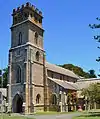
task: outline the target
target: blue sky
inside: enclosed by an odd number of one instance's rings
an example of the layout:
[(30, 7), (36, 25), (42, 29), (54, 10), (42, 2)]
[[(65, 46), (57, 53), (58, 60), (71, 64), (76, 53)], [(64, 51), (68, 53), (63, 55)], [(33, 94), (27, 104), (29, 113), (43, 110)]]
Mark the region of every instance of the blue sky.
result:
[[(44, 18), (43, 22), (43, 26), (45, 30), (44, 37), (44, 47), (46, 51), (46, 57), (47, 61), (48, 61), (55, 64), (59, 64), (70, 63), (80, 66), (86, 71), (90, 69), (92, 69), (96, 70), (97, 75), (98, 74), (100, 67), (100, 63), (97, 63), (96, 60), (97, 57), (100, 56), (100, 50), (96, 48), (99, 44), (93, 38), (94, 35), (99, 33), (100, 29), (99, 31), (90, 29), (88, 26), (89, 23), (99, 23), (95, 18), (99, 16), (100, 16), (100, 0), (50, 0), (31, 0), (29, 1), (33, 4), (43, 12)], [(12, 23), (12, 19), (11, 15), (13, 8), (16, 8), (22, 4), (27, 2), (27, 0), (0, 0), (0, 40), (1, 38), (0, 47), (0, 67), (6, 67), (8, 63), (8, 53), (10, 46), (10, 39), (11, 41), (10, 32), (10, 28)]]

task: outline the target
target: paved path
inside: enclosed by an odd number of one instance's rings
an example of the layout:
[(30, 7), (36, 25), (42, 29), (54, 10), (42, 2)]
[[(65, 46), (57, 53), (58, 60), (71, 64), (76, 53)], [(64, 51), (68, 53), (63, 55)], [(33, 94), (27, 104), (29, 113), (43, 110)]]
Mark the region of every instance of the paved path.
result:
[(39, 119), (71, 119), (76, 116), (80, 116), (82, 114), (77, 112), (75, 113), (64, 114), (52, 115), (26, 115), (25, 117)]

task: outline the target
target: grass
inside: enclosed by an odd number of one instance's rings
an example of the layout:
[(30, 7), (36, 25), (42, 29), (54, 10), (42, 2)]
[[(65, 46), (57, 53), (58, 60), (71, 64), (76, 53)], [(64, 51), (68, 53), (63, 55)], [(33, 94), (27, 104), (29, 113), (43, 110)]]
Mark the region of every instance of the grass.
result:
[(75, 117), (77, 118), (72, 118), (75, 119), (100, 119), (100, 117)]
[(46, 112), (38, 112), (34, 114), (37, 115), (51, 115), (62, 114), (66, 114), (73, 113), (75, 112), (60, 112), (52, 111), (48, 111)]
[(88, 116), (78, 116), (80, 117), (75, 117), (72, 119), (100, 119), (100, 116), (94, 116), (96, 117), (92, 116), (90, 117)]
[[(96, 111), (92, 110), (86, 114), (86, 112), (82, 115), (78, 117), (74, 117), (73, 119), (100, 119), (100, 110), (94, 110)], [(92, 113), (91, 114), (91, 112), (92, 112)]]
[(4, 115), (0, 115), (0, 119), (35, 119), (33, 118), (29, 118), (22, 116), (10, 116), (6, 114), (2, 114)]

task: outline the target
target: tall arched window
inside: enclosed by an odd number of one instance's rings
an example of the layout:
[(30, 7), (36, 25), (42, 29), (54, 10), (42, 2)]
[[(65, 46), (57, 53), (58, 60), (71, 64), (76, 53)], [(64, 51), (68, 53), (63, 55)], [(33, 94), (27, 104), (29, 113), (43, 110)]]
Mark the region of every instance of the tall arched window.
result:
[(36, 53), (36, 60), (39, 61), (40, 54), (38, 50)]
[(19, 34), (18, 45), (21, 45), (22, 43), (22, 33), (20, 32)]
[(16, 83), (20, 83), (21, 81), (21, 70), (20, 66), (17, 66), (16, 75), (16, 79), (17, 77), (16, 82)]
[(38, 44), (38, 34), (39, 33), (35, 32), (35, 44)]
[(55, 94), (52, 94), (52, 104), (56, 105), (57, 103), (57, 98)]
[(37, 94), (36, 99), (36, 104), (39, 104), (40, 102), (40, 98), (41, 98), (40, 94)]

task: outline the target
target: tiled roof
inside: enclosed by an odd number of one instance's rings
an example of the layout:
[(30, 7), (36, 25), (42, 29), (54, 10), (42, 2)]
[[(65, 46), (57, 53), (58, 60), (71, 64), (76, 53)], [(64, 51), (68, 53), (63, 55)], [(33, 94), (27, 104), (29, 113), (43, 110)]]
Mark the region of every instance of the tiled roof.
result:
[(79, 88), (79, 89), (88, 88), (89, 85), (93, 83), (100, 83), (100, 79), (96, 78), (92, 78), (88, 79), (80, 80), (77, 82), (76, 83)]
[(77, 88), (75, 84), (71, 82), (68, 82), (63, 80), (59, 80), (54, 78), (48, 77), (48, 79), (56, 83), (66, 89), (77, 90)]
[(79, 79), (79, 78), (76, 74), (69, 70), (56, 65), (46, 62), (46, 65), (47, 69), (61, 74), (69, 76), (74, 78)]

